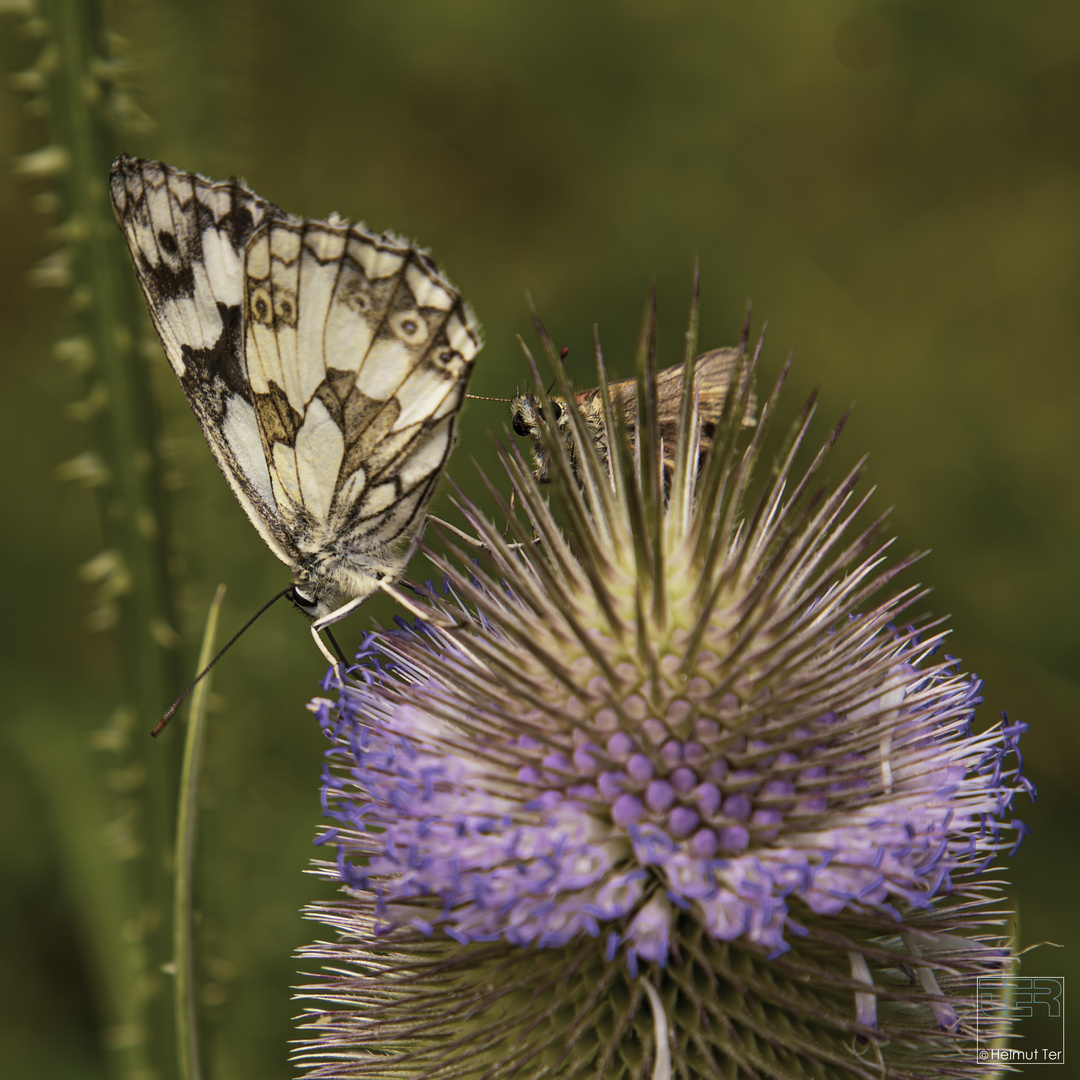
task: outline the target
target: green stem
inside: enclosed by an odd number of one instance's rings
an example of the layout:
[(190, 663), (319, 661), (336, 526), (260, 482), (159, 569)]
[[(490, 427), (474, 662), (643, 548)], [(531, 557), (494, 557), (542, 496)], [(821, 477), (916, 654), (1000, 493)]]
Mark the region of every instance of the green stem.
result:
[[(207, 675), (193, 691), (180, 780), (177, 817), (173, 928), (176, 973), (175, 1006), (177, 1037), (178, 1069), (181, 1080), (201, 1080), (201, 1070), (199, 1061), (195, 993), (192, 903), (198, 789), (205, 721), (211, 676)], [(225, 591), (225, 584), (220, 584), (209, 609), (196, 671), (202, 672), (210, 662), (213, 652), (219, 614)]]

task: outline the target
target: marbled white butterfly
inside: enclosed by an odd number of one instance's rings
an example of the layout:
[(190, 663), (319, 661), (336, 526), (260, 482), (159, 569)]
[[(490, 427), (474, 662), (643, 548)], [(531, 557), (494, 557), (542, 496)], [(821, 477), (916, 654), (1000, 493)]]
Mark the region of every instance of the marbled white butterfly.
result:
[(120, 156), (111, 171), (111, 199), (156, 330), (218, 465), (251, 522), (274, 554), (293, 571), (292, 601), (314, 620), (311, 631), (324, 656), (336, 663), (317, 632), (346, 615), (379, 588), (390, 588), (414, 550), (423, 515), (455, 440), (457, 418), (480, 341), (479, 325), (427, 253), (390, 234), (378, 234), (333, 215), (324, 221), (294, 217), (254, 193), (238, 180), (216, 183), (165, 164)]

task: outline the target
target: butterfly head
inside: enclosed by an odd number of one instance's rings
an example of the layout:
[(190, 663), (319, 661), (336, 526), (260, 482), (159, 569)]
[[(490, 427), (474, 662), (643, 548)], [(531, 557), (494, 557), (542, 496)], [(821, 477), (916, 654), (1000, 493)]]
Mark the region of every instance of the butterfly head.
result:
[(400, 577), (410, 554), (392, 550), (375, 553), (337, 553), (323, 549), (304, 556), (293, 570), (293, 586), (289, 597), (298, 610), (313, 620), (321, 619), (354, 600), (368, 597), (379, 589), (379, 583), (384, 580), (391, 582)]
[(573, 431), (564, 401), (556, 397), (549, 398), (550, 416), (545, 408), (531, 393), (517, 394), (510, 402), (511, 425), (515, 434), (529, 440), (535, 461), (534, 477), (538, 483), (550, 483), (551, 456), (544, 438), (544, 426), (548, 423), (553, 423), (557, 433), (573, 459), (574, 453)]

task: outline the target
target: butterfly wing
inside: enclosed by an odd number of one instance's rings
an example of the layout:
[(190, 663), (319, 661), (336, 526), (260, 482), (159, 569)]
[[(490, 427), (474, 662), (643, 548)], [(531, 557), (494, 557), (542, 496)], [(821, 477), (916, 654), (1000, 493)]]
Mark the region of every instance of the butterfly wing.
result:
[(425, 254), (398, 239), (335, 219), (328, 221), (267, 220), (248, 244), (244, 267), (245, 351), (255, 413), (276, 507), (303, 552), (332, 549), (343, 556), (373, 554), (405, 535), (428, 503), (455, 439), (457, 418), (480, 341), (479, 330), (464, 303)]
[[(737, 371), (742, 353), (741, 349), (729, 347), (711, 350), (698, 356), (695, 361), (695, 372), (699, 401), (699, 414), (710, 438), (714, 434)], [(683, 367), (668, 370), (678, 375), (677, 383), (665, 388), (666, 393), (659, 396), (664, 405), (661, 411), (661, 424), (676, 425), (681, 404)], [(741, 427), (753, 427), (756, 423), (756, 396), (751, 389), (746, 410), (741, 420)], [(749, 376), (744, 359), (742, 377), (746, 380)]]
[[(739, 362), (740, 352), (737, 348), (720, 348), (699, 355), (694, 362), (703, 447), (707, 447), (711, 442)], [(655, 377), (657, 422), (665, 450), (665, 464), (669, 470), (675, 465), (670, 453), (677, 442), (686, 364), (682, 364), (658, 371)], [(636, 442), (638, 431), (638, 383), (636, 378), (612, 381), (608, 387), (613, 409), (621, 417), (631, 448)], [(575, 395), (593, 433), (602, 461), (607, 461), (607, 435), (603, 421), (603, 411), (599, 388), (595, 388)], [(742, 421), (743, 426), (753, 426), (756, 401), (751, 391), (748, 409)]]
[[(699, 355), (694, 362), (699, 413), (708, 438), (713, 436), (739, 362), (740, 350), (736, 348), (719, 348)], [(656, 413), (661, 436), (667, 445), (674, 445), (681, 409), (686, 364), (682, 364), (656, 372)], [(613, 405), (622, 417), (632, 440), (636, 437), (638, 422), (637, 379), (626, 379), (611, 383), (609, 388)], [(755, 397), (751, 391), (748, 411), (742, 422), (744, 426), (754, 426)], [(595, 390), (581, 396), (599, 394)]]
[(113, 164), (110, 180), (113, 209), (124, 236), (147, 306), (167, 357), (198, 420), (214, 458), (244, 510), (271, 550), (287, 565), (295, 562), (295, 550), (288, 524), (279, 513), (263, 451), (243, 349), (244, 252), (251, 237), (265, 220), (286, 218), (282, 211), (235, 180), (219, 184), (160, 163), (122, 156)]
[[(636, 437), (638, 422), (637, 378), (614, 380), (607, 385), (614, 412), (621, 417), (625, 427), (631, 434), (631, 438)], [(579, 405), (586, 411), (591, 411), (594, 407), (602, 416), (602, 406), (599, 387), (576, 395)], [(659, 392), (661, 376), (668, 375), (669, 369), (658, 374), (657, 383)]]

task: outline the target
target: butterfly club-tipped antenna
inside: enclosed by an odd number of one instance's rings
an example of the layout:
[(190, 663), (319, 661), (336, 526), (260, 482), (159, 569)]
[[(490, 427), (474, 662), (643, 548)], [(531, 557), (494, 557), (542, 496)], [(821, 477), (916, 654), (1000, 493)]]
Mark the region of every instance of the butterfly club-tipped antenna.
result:
[(511, 403), (513, 399), (509, 399), (500, 397), (486, 396), (470, 394), (466, 394), (465, 397), (470, 400), (477, 400), (504, 403), (507, 404)]
[[(294, 594), (295, 586), (291, 585), (280, 591), (255, 612), (217, 653), (162, 716), (151, 732), (151, 736), (155, 738), (161, 733), (196, 687), (240, 638), (271, 606), (284, 597)], [(331, 639), (342, 663), (347, 662), (343, 652), (337, 642)]]
[[(474, 400), (496, 402), (507, 404), (512, 404), (517, 396), (520, 396), (520, 392), (516, 389), (515, 394), (515, 398), (508, 398), (470, 394), (465, 394), (465, 398), (469, 400)], [(569, 346), (562, 348), (560, 355), (564, 363), (569, 352)], [(555, 384), (554, 379), (548, 389), (548, 395)]]
[[(514, 398), (507, 398), (469, 394), (465, 395), (466, 399), (473, 400), (479, 400), (512, 404), (516, 397), (520, 396), (520, 391), (516, 389)], [(564, 365), (570, 350), (568, 346), (564, 346), (560, 352), (560, 357)], [(554, 387), (556, 380), (553, 380), (547, 391), (549, 395)]]

